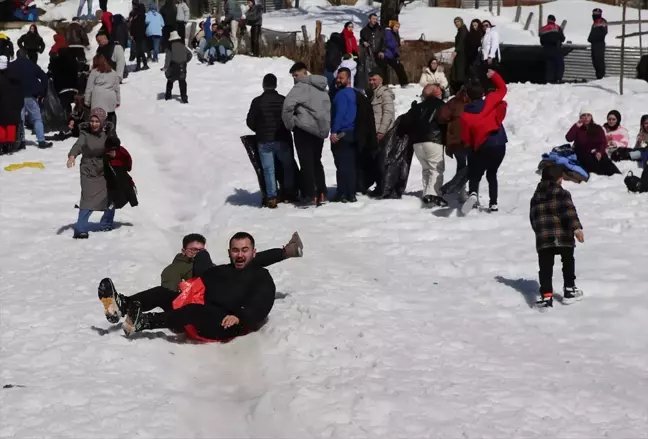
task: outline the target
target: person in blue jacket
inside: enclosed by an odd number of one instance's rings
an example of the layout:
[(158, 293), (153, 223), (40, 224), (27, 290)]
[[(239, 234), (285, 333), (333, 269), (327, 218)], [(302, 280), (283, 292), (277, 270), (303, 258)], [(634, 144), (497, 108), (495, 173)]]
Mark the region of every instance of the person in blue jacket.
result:
[(37, 138), (39, 148), (48, 148), (54, 145), (50, 142), (46, 142), (44, 130), (39, 103), (46, 96), (48, 87), (48, 78), (44, 71), (35, 63), (28, 58), (27, 50), (21, 49), (17, 53), (17, 59), (9, 64), (8, 70), (16, 77), (20, 79), (20, 84), (22, 93), (24, 100), (24, 106), (21, 113), (22, 121), (20, 132), (20, 137), (21, 143), (19, 149), (23, 149), (25, 142), (25, 112), (27, 112), (34, 126), (34, 130)]
[(160, 47), (160, 40), (162, 36), (162, 31), (165, 24), (162, 15), (158, 13), (156, 5), (154, 4), (150, 6), (145, 18), (146, 28), (146, 35), (152, 42), (153, 55), (152, 60), (154, 62), (158, 62), (158, 59)]
[(350, 85), (351, 77), (351, 71), (347, 68), (340, 68), (337, 73), (336, 84), (339, 89), (333, 100), (332, 111), (332, 124), (330, 140), (336, 168), (337, 192), (334, 201), (343, 202), (356, 202), (356, 149), (355, 127), (357, 111), (356, 93)]

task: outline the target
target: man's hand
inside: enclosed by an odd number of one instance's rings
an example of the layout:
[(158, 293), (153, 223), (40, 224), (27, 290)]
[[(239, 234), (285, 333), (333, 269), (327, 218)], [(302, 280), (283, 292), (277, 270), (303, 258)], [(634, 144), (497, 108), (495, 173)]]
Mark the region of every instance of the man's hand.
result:
[(382, 140), (384, 137), (384, 133), (377, 133), (377, 139), (378, 141), (382, 141)]
[(577, 240), (581, 243), (584, 243), (584, 235), (582, 230), (579, 230), (575, 231), (575, 236)]
[(331, 133), (330, 139), (331, 143), (337, 143), (339, 140), (338, 134), (334, 133), (332, 135)]
[(239, 324), (239, 318), (233, 315), (227, 315), (223, 320), (221, 324), (223, 328), (227, 329), (235, 325)]
[(385, 56), (383, 52), (379, 52), (378, 55), (379, 58), (382, 59), (385, 57)]
[(598, 152), (596, 152), (595, 155), (596, 159), (600, 161), (602, 158), (602, 153)]
[(487, 62), (490, 66), (493, 62), (493, 60), (490, 56), (487, 61)]
[(455, 53), (454, 51), (451, 56), (453, 60), (454, 59), (455, 59), (457, 55), (456, 51)]
[(75, 166), (75, 157), (71, 156), (69, 156), (66, 164), (67, 168), (71, 168)]
[(106, 153), (109, 157), (114, 158), (116, 157), (116, 151), (112, 150), (111, 151), (107, 151)]
[(366, 42), (363, 42), (364, 47), (369, 47), (369, 43), (365, 41)]
[(68, 126), (71, 129), (75, 128), (74, 127), (74, 120), (70, 120)]
[(488, 69), (486, 75), (488, 79), (489, 77), (489, 79), (493, 77), (495, 73), (495, 71), (491, 69)]

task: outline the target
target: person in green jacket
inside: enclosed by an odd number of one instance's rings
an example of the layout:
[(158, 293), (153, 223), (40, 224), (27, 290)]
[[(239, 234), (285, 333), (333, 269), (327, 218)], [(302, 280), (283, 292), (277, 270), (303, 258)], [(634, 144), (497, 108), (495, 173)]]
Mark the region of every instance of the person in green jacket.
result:
[[(193, 269), (194, 259), (197, 254), (206, 248), (206, 238), (202, 235), (194, 233), (188, 235), (183, 238), (182, 249), (175, 257), (172, 263), (165, 268), (161, 274), (161, 286), (167, 289), (174, 291), (178, 290), (180, 283), (184, 280), (188, 280), (193, 278)], [(265, 267), (284, 260), (290, 258), (303, 256), (303, 244), (298, 233), (295, 232), (288, 243), (282, 248), (275, 248), (257, 253), (255, 260), (258, 265)]]
[(208, 64), (212, 65), (216, 62), (225, 63), (233, 58), (233, 45), (229, 36), (225, 34), (225, 30), (222, 25), (218, 25), (215, 32), (212, 37), (207, 43), (205, 50), (207, 56)]

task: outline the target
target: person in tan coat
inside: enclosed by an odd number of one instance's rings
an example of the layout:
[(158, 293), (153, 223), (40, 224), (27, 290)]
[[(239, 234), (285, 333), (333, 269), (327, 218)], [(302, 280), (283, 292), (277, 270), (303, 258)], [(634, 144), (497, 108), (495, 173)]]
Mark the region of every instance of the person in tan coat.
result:
[(379, 143), (384, 136), (392, 126), (395, 120), (394, 94), (392, 90), (383, 84), (383, 79), (379, 73), (371, 73), (369, 80), (369, 84), (373, 92), (371, 96), (371, 103), (373, 110), (377, 136)]

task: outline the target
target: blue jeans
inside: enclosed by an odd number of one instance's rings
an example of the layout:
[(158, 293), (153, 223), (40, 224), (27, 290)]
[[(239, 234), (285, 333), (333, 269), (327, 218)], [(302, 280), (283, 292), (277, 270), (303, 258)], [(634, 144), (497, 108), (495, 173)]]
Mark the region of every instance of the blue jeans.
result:
[(24, 98), (24, 105), (21, 114), (21, 118), (22, 122), (20, 136), (23, 142), (25, 138), (25, 110), (29, 115), (30, 119), (34, 125), (34, 129), (38, 142), (44, 142), (45, 140), (44, 128), (41, 115), (40, 106), (35, 98)]
[[(91, 215), (93, 211), (85, 209), (79, 209), (78, 219), (74, 229), (76, 233), (87, 233), (89, 230), (89, 220)], [(113, 227), (114, 218), (115, 214), (115, 209), (108, 209), (102, 212), (104, 212), (100, 221), (100, 228)]]
[(336, 78), (333, 71), (324, 70), (324, 76), (326, 77), (329, 89), (329, 90), (333, 90), (335, 86)]
[(213, 47), (209, 49), (208, 56), (210, 60), (221, 61), (225, 61), (231, 58), (232, 52), (231, 50), (227, 50), (224, 46), (219, 46), (217, 47)]
[(88, 11), (87, 16), (94, 15), (94, 13), (92, 10), (93, 0), (80, 0), (78, 9), (77, 13), (77, 17), (82, 17), (82, 13), (83, 7), (87, 2), (88, 7), (87, 8)]
[(279, 160), (282, 166), (284, 179), (283, 184), (283, 189), (292, 190), (294, 186), (294, 180), (293, 157), (291, 149), (289, 144), (285, 142), (273, 141), (274, 142), (259, 143), (258, 147), (259, 151), (259, 156), (263, 170), (268, 198), (273, 198), (277, 196), (277, 191), (275, 171), (275, 157)]
[(151, 36), (151, 39), (153, 43), (153, 59), (154, 61), (158, 61), (160, 42), (161, 37), (159, 36)]
[(355, 197), (357, 181), (356, 156), (356, 143), (353, 131), (346, 131), (344, 137), (335, 144), (332, 144), (332, 150), (334, 158), (334, 162), (336, 167), (337, 191), (337, 197), (342, 197), (351, 198)]

